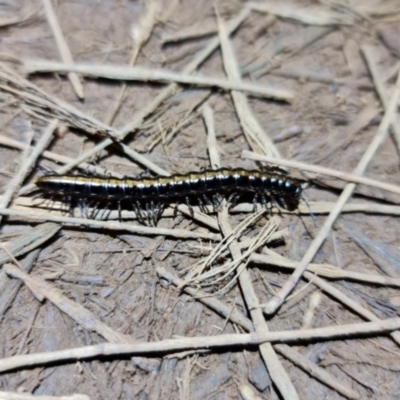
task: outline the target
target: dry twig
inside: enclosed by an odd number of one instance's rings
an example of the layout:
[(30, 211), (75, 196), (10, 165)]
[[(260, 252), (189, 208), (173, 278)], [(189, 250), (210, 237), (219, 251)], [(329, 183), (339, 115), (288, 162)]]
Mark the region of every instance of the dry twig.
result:
[(317, 165), (313, 165), (292, 160), (279, 159), (262, 155), (244, 150), (242, 153), (242, 157), (274, 164), (297, 169), (301, 171), (306, 171), (329, 176), (335, 177), (344, 181), (360, 184), (362, 184), (391, 192), (396, 194), (400, 194), (400, 186), (391, 184), (360, 176), (354, 173), (348, 173)]
[[(62, 60), (65, 64), (73, 65), (74, 63), (70, 50), (62, 32), (58, 19), (52, 5), (51, 0), (42, 0), (47, 20), (50, 26), (57, 44), (58, 49)], [(84, 99), (84, 94), (82, 85), (77, 74), (73, 72), (68, 73), (68, 77), (75, 92), (79, 99)]]
[(72, 65), (43, 60), (26, 60), (25, 66), (28, 73), (50, 72), (63, 73), (78, 73), (89, 77), (128, 81), (177, 83), (184, 85), (190, 85), (202, 87), (215, 87), (224, 90), (244, 91), (255, 97), (270, 98), (286, 101), (291, 101), (294, 97), (292, 93), (283, 89), (274, 88), (263, 85), (256, 85), (249, 83), (244, 83), (239, 80), (229, 80), (221, 79), (199, 75), (192, 75), (148, 68), (117, 66), (112, 65), (76, 64)]
[[(8, 207), (9, 203), (10, 203), (26, 177), (32, 170), (38, 158), (44, 150), (49, 144), (53, 137), (53, 133), (56, 128), (58, 124), (58, 120), (53, 120), (46, 129), (43, 134), (41, 138), (32, 152), (26, 160), (23, 160), (23, 162), (18, 173), (8, 185), (8, 187), (5, 193), (2, 197), (0, 201), (0, 209)], [(0, 222), (1, 224), (1, 217)]]
[(196, 337), (160, 340), (156, 342), (151, 342), (132, 344), (103, 343), (95, 345), (64, 350), (14, 356), (1, 359), (0, 372), (4, 372), (22, 368), (51, 364), (55, 362), (82, 360), (91, 359), (102, 356), (144, 355), (148, 356), (156, 354), (174, 353), (187, 350), (198, 349), (229, 349), (240, 346), (261, 346), (267, 343), (299, 343), (332, 340), (362, 336), (370, 336), (383, 335), (400, 329), (400, 318), (394, 318), (375, 322), (359, 323), (304, 330), (280, 331), (271, 332), (263, 331), (258, 333), (240, 334), (226, 334), (215, 336)]

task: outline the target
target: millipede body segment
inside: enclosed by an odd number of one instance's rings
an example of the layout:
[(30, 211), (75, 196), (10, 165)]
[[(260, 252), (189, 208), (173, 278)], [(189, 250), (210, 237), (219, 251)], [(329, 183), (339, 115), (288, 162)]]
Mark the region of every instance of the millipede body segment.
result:
[(299, 200), (302, 190), (300, 183), (284, 174), (272, 172), (264, 172), (253, 170), (223, 168), (215, 170), (209, 170), (173, 175), (169, 177), (160, 177), (135, 179), (131, 178), (116, 178), (70, 175), (47, 175), (36, 180), (36, 185), (45, 192), (66, 196), (104, 200), (114, 200), (167, 201), (171, 199), (193, 196), (235, 194), (253, 193), (268, 197), (272, 199), (285, 204), (285, 201), (279, 201), (280, 199)]

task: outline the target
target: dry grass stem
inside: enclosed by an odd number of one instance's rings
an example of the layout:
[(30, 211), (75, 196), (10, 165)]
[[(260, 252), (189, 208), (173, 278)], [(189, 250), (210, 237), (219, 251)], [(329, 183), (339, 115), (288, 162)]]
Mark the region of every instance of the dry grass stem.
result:
[(261, 212), (251, 215), (240, 223), (235, 228), (229, 235), (225, 236), (211, 252), (211, 253), (205, 260), (201, 261), (194, 266), (195, 267), (191, 266), (191, 270), (188, 274), (185, 280), (186, 284), (197, 282), (197, 278), (201, 276), (206, 268), (211, 266), (217, 259), (218, 257), (222, 256), (228, 247), (238, 238), (243, 234), (246, 229), (259, 219), (263, 212), (262, 210)]
[[(387, 95), (384, 87), (384, 83), (380, 73), (379, 74), (378, 68), (374, 60), (373, 52), (370, 46), (362, 45), (361, 50), (364, 56), (372, 78), (375, 86), (376, 91), (379, 97), (384, 108), (387, 109), (389, 106), (389, 99)], [(400, 128), (397, 122), (397, 119), (394, 118), (391, 127), (391, 129), (395, 143), (396, 143), (399, 154), (400, 154)]]
[[(274, 157), (280, 157), (279, 151), (264, 131), (252, 112), (245, 94), (233, 90), (231, 94), (236, 111), (238, 117), (244, 134), (250, 145), (254, 151), (259, 151), (267, 155)], [(224, 68), (229, 80), (233, 82), (241, 82), (241, 77), (234, 53), (225, 25), (219, 17), (218, 20), (218, 24)]]
[(302, 322), (301, 329), (308, 329), (312, 327), (313, 321), (315, 317), (315, 312), (318, 307), (320, 304), (322, 298), (322, 294), (320, 290), (315, 290), (311, 295), (309, 299), (308, 307), (304, 313)]
[[(45, 150), (40, 156), (58, 163), (65, 164), (73, 161), (73, 159), (69, 157), (52, 152)], [(11, 148), (20, 150), (24, 151), (27, 147), (27, 146), (20, 142), (7, 137), (0, 134), (0, 145), (6, 146)], [(99, 175), (106, 175), (106, 173), (110, 173), (111, 171), (105, 169), (99, 166), (83, 162), (77, 167), (86, 172), (90, 170), (90, 171), (95, 173)], [(122, 178), (123, 176), (113, 171), (112, 172), (112, 176)], [(23, 193), (21, 188), (19, 195)], [(33, 150), (33, 148), (30, 149)], [(33, 186), (30, 187), (33, 188)]]
[(354, 337), (383, 335), (400, 329), (400, 318), (393, 318), (375, 322), (349, 324), (306, 330), (278, 331), (273, 332), (263, 331), (258, 333), (240, 334), (226, 334), (215, 336), (209, 336), (161, 340), (156, 342), (151, 342), (132, 344), (101, 343), (96, 345), (49, 352), (20, 355), (1, 359), (0, 373), (17, 369), (50, 364), (56, 362), (83, 360), (106, 356), (147, 355), (171, 353), (195, 349), (229, 349), (240, 346), (259, 346), (268, 343), (299, 343), (332, 340), (343, 338), (349, 339)]
[[(261, 355), (273, 382), (274, 382), (283, 398), (286, 399), (299, 399), (298, 395), (286, 371), (282, 365), (273, 348), (270, 343), (265, 343), (259, 347)], [(243, 269), (238, 279), (243, 293), (245, 302), (250, 313), (257, 334), (270, 331), (259, 307), (259, 301), (254, 289), (250, 275), (247, 269)], [(229, 216), (226, 207), (219, 214), (219, 220), (223, 236), (229, 236), (232, 230), (229, 223)], [(233, 260), (241, 258), (241, 253), (237, 245), (237, 242), (233, 242), (229, 248), (232, 254)]]
[(76, 394), (65, 396), (55, 396), (39, 395), (22, 392), (12, 392), (0, 391), (0, 399), (3, 400), (90, 400), (89, 396), (82, 394)]
[(365, 178), (356, 174), (344, 172), (328, 168), (296, 161), (292, 160), (280, 159), (269, 157), (245, 150), (242, 153), (242, 157), (250, 159), (297, 169), (301, 171), (306, 171), (329, 176), (335, 177), (344, 181), (371, 186), (397, 194), (400, 194), (400, 186), (382, 182), (373, 179)]
[(217, 241), (221, 239), (221, 235), (205, 232), (203, 231), (195, 232), (182, 229), (174, 229), (151, 227), (140, 225), (135, 225), (128, 223), (123, 223), (112, 221), (100, 221), (81, 218), (77, 218), (57, 216), (47, 213), (38, 213), (34, 211), (24, 211), (18, 210), (0, 209), (0, 215), (4, 215), (12, 217), (16, 220), (31, 221), (39, 222), (48, 221), (57, 222), (63, 224), (63, 226), (78, 226), (96, 229), (120, 230), (143, 235), (160, 235), (182, 239), (203, 239)]
[[(51, 0), (42, 0), (47, 20), (51, 28), (53, 34), (56, 41), (57, 45), (61, 58), (63, 62), (70, 65), (74, 64), (73, 58), (67, 43), (62, 32), (58, 19), (52, 5)], [(73, 72), (71, 72), (67, 75), (75, 92), (79, 99), (84, 99), (84, 93), (82, 85), (77, 74)]]
[(202, 112), (205, 125), (208, 133), (207, 138), (207, 146), (209, 153), (210, 159), (218, 161), (218, 165), (220, 164), (219, 159), (219, 153), (217, 145), (215, 130), (214, 121), (213, 110), (207, 105), (203, 107), (203, 112)]
[[(329, 233), (331, 228), (339, 215), (344, 205), (353, 194), (356, 184), (347, 184), (337, 202), (335, 207), (331, 212), (328, 217), (319, 233), (310, 246), (303, 257), (300, 263), (296, 268), (292, 275), (282, 288), (270, 301), (265, 308), (265, 312), (269, 315), (273, 314), (281, 306), (285, 299), (293, 289), (301, 277), (307, 266), (312, 260)], [(353, 173), (359, 175), (363, 174), (367, 166), (383, 141), (386, 137), (390, 126), (396, 113), (398, 101), (400, 96), (400, 73), (399, 73), (394, 91), (383, 119), (375, 136), (355, 169)]]
[(36, 11), (32, 11), (21, 17), (0, 18), (0, 27), (7, 27), (13, 25), (20, 24), (28, 21), (35, 17), (38, 13)]
[[(41, 208), (55, 215), (64, 215), (66, 206), (65, 203), (55, 201), (49, 202), (45, 202), (39, 198), (33, 199), (29, 197), (17, 197), (9, 208), (16, 210), (25, 210), (32, 207)], [(400, 215), (400, 206), (363, 203), (351, 203), (344, 206), (342, 213), (364, 213), (380, 215)], [(329, 214), (336, 204), (332, 202), (308, 202), (308, 205), (304, 204), (300, 204), (297, 210), (294, 212), (283, 209), (274, 208), (270, 209), (272, 214), (281, 214), (314, 215)], [(207, 214), (202, 213), (198, 206), (193, 206), (194, 218), (215, 230), (219, 229), (218, 222), (208, 214), (214, 214), (215, 210), (210, 206), (205, 206)], [(107, 220), (115, 220), (120, 218), (119, 212), (115, 210), (89, 208), (88, 212), (93, 214), (97, 209), (98, 213), (94, 219), (102, 220), (104, 215), (107, 215)], [(231, 208), (229, 213), (254, 213), (254, 204), (250, 203), (241, 203)], [(121, 220), (136, 220), (138, 217), (134, 211), (121, 210)], [(175, 205), (171, 203), (171, 207), (164, 210), (161, 214), (162, 218), (170, 218), (175, 216)], [(183, 204), (179, 204), (177, 208), (181, 212), (186, 215), (191, 217), (190, 211), (187, 205)], [(78, 207), (70, 210), (72, 216), (77, 216), (81, 215), (81, 211)], [(147, 216), (145, 210), (143, 215)]]
[(192, 75), (181, 73), (176, 73), (168, 71), (137, 67), (123, 66), (84, 64), (76, 64), (72, 65), (43, 60), (26, 60), (25, 66), (28, 73), (50, 72), (63, 73), (76, 73), (95, 78), (104, 78), (114, 80), (149, 82), (157, 82), (174, 83), (204, 87), (215, 87), (224, 90), (244, 91), (253, 96), (287, 101), (291, 101), (294, 97), (292, 93), (284, 89), (273, 88), (262, 85), (255, 85), (248, 83), (244, 83), (239, 80), (228, 80), (198, 75)]
[(34, 228), (30, 229), (24, 234), (20, 236), (15, 240), (11, 242), (3, 243), (2, 246), (6, 246), (7, 252), (0, 248), (0, 265), (10, 261), (10, 257), (9, 252), (14, 257), (18, 257), (31, 251), (37, 248), (45, 242), (51, 238), (60, 230), (60, 226), (56, 224), (52, 223), (46, 223), (38, 226)]
[[(0, 318), (3, 318), (5, 313), (10, 307), (14, 301), (22, 285), (21, 281), (10, 279), (2, 269), (0, 275)], [(21, 269), (27, 273), (29, 273), (36, 262), (41, 250), (40, 248), (32, 251), (25, 257), (21, 264)], [(9, 252), (4, 252), (12, 259), (16, 258), (11, 254), (11, 258)]]
[(212, 35), (217, 33), (217, 27), (214, 21), (206, 24), (203, 21), (195, 26), (190, 26), (186, 28), (181, 28), (177, 31), (172, 33), (163, 34), (161, 38), (163, 44), (180, 42), (188, 40), (198, 39), (203, 37)]
[[(233, 278), (221, 288), (218, 292), (221, 292), (232, 284), (246, 267), (250, 260), (250, 256), (259, 248), (267, 242), (271, 241), (271, 238), (277, 229), (279, 224), (279, 218), (273, 217), (262, 229), (256, 238), (252, 240), (247, 250), (238, 258), (222, 265), (211, 268), (212, 263), (216, 262), (216, 257), (220, 255), (224, 249), (237, 239), (237, 235), (243, 230), (238, 231), (235, 229), (230, 237), (228, 242), (225, 242), (223, 246), (218, 245), (212, 252), (210, 256), (206, 260), (200, 264), (199, 268), (194, 270), (196, 274), (192, 274), (184, 280), (188, 284), (197, 284), (201, 283), (201, 287), (210, 286), (217, 286), (219, 282), (225, 280), (236, 271), (235, 277)], [(261, 211), (255, 214), (253, 218), (249, 219), (251, 224), (265, 212)], [(205, 272), (203, 272), (208, 266), (210, 268)]]
[[(400, 287), (400, 279), (378, 275), (345, 270), (329, 264), (316, 264), (310, 263), (307, 268), (307, 270), (316, 274), (316, 275), (335, 280), (348, 280), (383, 286), (394, 287)], [(298, 266), (299, 262), (275, 255), (276, 254), (252, 254), (251, 261), (257, 264), (273, 265), (289, 269), (294, 269)]]
[(100, 134), (118, 139), (117, 132), (112, 128), (92, 117), (75, 108), (69, 104), (52, 96), (49, 95), (27, 80), (20, 77), (3, 65), (0, 65), (0, 92), (4, 91), (12, 95), (27, 104), (27, 106), (32, 107), (38, 112), (40, 111), (42, 115), (45, 115), (52, 119), (56, 118), (75, 128), (79, 129), (91, 134)]
[(284, 2), (262, 1), (264, 2), (251, 2), (247, 3), (247, 6), (252, 9), (257, 11), (275, 15), (282, 18), (295, 20), (295, 21), (310, 25), (350, 25), (355, 23), (354, 18), (352, 18), (347, 14), (336, 12), (320, 6), (313, 6), (303, 7), (294, 3)]
[(170, 174), (169, 173), (152, 162), (147, 158), (143, 156), (131, 148), (126, 145), (120, 142), (120, 146), (123, 152), (128, 156), (134, 161), (139, 164), (154, 172), (155, 174), (163, 176), (170, 176)]
[[(0, 203), (0, 208), (6, 208), (10, 203), (22, 184), (26, 177), (33, 169), (37, 160), (44, 150), (49, 144), (53, 137), (54, 130), (55, 130), (58, 124), (58, 120), (53, 120), (44, 131), (42, 136), (35, 147), (30, 155), (25, 159), (21, 163), (19, 171), (8, 185), (7, 190), (1, 198)], [(27, 150), (31, 147), (28, 145)], [(25, 155), (25, 152), (22, 154)], [(0, 222), (1, 224), (1, 217)]]

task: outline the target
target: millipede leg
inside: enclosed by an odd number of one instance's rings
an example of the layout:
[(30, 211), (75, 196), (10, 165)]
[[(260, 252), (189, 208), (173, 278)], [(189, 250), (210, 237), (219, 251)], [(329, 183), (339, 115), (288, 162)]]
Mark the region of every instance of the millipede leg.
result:
[(134, 203), (134, 207), (136, 214), (137, 218), (140, 223), (145, 224), (145, 218), (142, 211), (143, 209), (141, 204), (138, 200)]
[(193, 218), (194, 214), (194, 211), (192, 206), (190, 202), (190, 200), (188, 196), (186, 196), (185, 199), (186, 205), (188, 206), (191, 217)]
[(214, 210), (218, 212), (222, 211), (222, 207), (224, 198), (223, 196), (217, 193), (212, 198), (212, 204), (214, 208)]
[(254, 213), (257, 212), (257, 206), (259, 199), (259, 194), (257, 193), (255, 193), (253, 200), (253, 211)]
[(119, 201), (117, 202), (118, 206), (118, 214), (119, 220), (121, 223), (122, 219), (122, 214), (121, 205), (121, 201)]

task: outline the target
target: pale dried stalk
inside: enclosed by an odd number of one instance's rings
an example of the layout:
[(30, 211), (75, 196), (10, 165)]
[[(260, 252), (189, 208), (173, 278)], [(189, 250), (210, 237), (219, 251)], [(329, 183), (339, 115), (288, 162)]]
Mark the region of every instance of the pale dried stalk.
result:
[(0, 215), (13, 217), (25, 221), (34, 221), (38, 222), (49, 221), (61, 223), (68, 226), (84, 226), (89, 228), (100, 229), (121, 230), (144, 235), (157, 235), (168, 236), (183, 239), (203, 239), (216, 241), (221, 240), (221, 235), (205, 232), (195, 232), (182, 229), (172, 229), (151, 227), (140, 225), (135, 225), (128, 223), (123, 223), (112, 221), (106, 221), (108, 222), (80, 218), (76, 218), (57, 216), (46, 213), (38, 213), (35, 211), (24, 211), (18, 210), (0, 209)]
[(232, 230), (231, 234), (226, 236), (219, 242), (217, 246), (205, 260), (198, 263), (198, 266), (195, 268), (191, 267), (191, 271), (190, 272), (185, 279), (186, 284), (196, 281), (199, 276), (203, 273), (204, 269), (211, 265), (229, 246), (232, 242), (236, 240), (244, 231), (260, 217), (262, 213), (251, 215), (239, 224)]
[[(250, 256), (260, 247), (270, 241), (271, 237), (278, 228), (279, 220), (274, 216), (263, 228), (258, 235), (252, 242), (249, 247), (239, 258), (224, 264), (220, 267), (216, 267), (203, 273), (197, 275), (188, 282), (197, 284), (206, 280), (213, 278), (211, 282), (201, 285), (204, 287), (205, 285), (209, 286), (218, 284), (220, 281), (224, 280), (235, 271), (238, 271), (233, 279), (218, 292), (222, 292), (224, 288), (229, 287), (232, 282), (240, 275), (242, 269), (246, 267), (250, 260)], [(258, 217), (265, 212), (260, 211), (257, 216)], [(236, 234), (233, 238), (236, 242)]]
[(65, 396), (57, 396), (39, 395), (22, 392), (12, 392), (0, 391), (0, 399), (3, 400), (90, 400), (89, 396), (82, 394), (76, 394)]
[[(342, 213), (363, 213), (389, 215), (400, 215), (400, 206), (362, 203), (351, 203), (344, 206)], [(10, 209), (16, 209), (25, 210), (26, 207), (35, 207), (44, 209), (55, 215), (63, 215), (63, 213), (56, 210), (65, 211), (65, 203), (58, 202), (54, 201), (49, 204), (38, 198), (34, 199), (27, 197), (19, 197), (14, 200)], [(297, 210), (293, 212), (285, 209), (272, 208), (270, 213), (283, 214), (310, 215), (328, 214), (332, 210), (336, 203), (330, 202), (308, 202), (308, 205), (304, 204), (300, 204)], [(203, 222), (212, 229), (218, 230), (218, 223), (211, 217), (208, 214), (214, 214), (215, 212), (214, 208), (210, 206), (205, 206), (207, 214), (201, 212), (199, 206), (193, 206), (193, 212), (200, 214), (194, 218)], [(94, 219), (103, 219), (102, 215), (107, 214), (107, 220), (115, 220), (120, 218), (119, 212), (102, 209), (96, 209), (88, 208), (89, 214), (97, 210), (99, 214)], [(248, 203), (243, 203), (235, 206), (230, 209), (230, 213), (254, 213), (254, 204)], [(121, 219), (134, 220), (138, 218), (134, 211), (128, 211), (122, 210), (121, 215)], [(164, 210), (162, 214), (162, 218), (175, 217), (174, 209), (175, 205), (171, 203), (171, 207)], [(186, 215), (190, 216), (190, 209), (184, 204), (180, 204), (177, 209)], [(76, 208), (70, 210), (72, 216), (79, 215), (80, 209)], [(145, 210), (143, 215), (147, 216)]]
[[(258, 150), (265, 154), (275, 157), (280, 157), (279, 151), (262, 128), (258, 121), (253, 114), (248, 103), (246, 95), (242, 93), (233, 90), (231, 94), (240, 123), (247, 140), (254, 151)], [(223, 59), (224, 67), (229, 80), (236, 83), (241, 81), (241, 75), (232, 46), (229, 40), (229, 36), (224, 25), (219, 18), (219, 34)]]
[(350, 25), (354, 23), (354, 18), (351, 18), (348, 14), (340, 13), (318, 6), (313, 6), (303, 7), (294, 3), (282, 2), (262, 1), (264, 2), (251, 2), (247, 3), (248, 7), (254, 10), (271, 14), (284, 18), (292, 19), (301, 23), (311, 25)]
[[(52, 5), (51, 0), (42, 0), (47, 20), (50, 26), (57, 44), (58, 49), (62, 60), (65, 64), (73, 65), (74, 61), (71, 53), (63, 34), (56, 15)], [(79, 99), (83, 99), (84, 97), (83, 87), (81, 83), (77, 74), (73, 72), (69, 72), (67, 75), (70, 81), (73, 88)]]
[(35, 11), (28, 13), (22, 17), (14, 17), (4, 18), (0, 18), (0, 27), (5, 27), (13, 25), (20, 24), (27, 21), (37, 15), (37, 12)]
[[(344, 205), (351, 196), (356, 188), (356, 183), (347, 184), (336, 204), (335, 208), (331, 211), (321, 230), (308, 249), (302, 259), (300, 263), (296, 268), (292, 275), (282, 288), (269, 302), (265, 308), (265, 312), (269, 315), (274, 314), (297, 284), (308, 265), (312, 260), (329, 233), (331, 228), (342, 209)], [(357, 175), (362, 175), (380, 145), (386, 137), (390, 126), (396, 113), (397, 105), (400, 95), (400, 72), (397, 78), (396, 85), (389, 104), (383, 119), (375, 136), (355, 169), (353, 173)]]
[(22, 78), (3, 65), (0, 65), (0, 89), (9, 93), (18, 98), (34, 109), (38, 108), (42, 113), (49, 114), (51, 119), (56, 118), (63, 121), (67, 124), (71, 126), (91, 134), (101, 134), (104, 136), (112, 137), (118, 140), (118, 133), (112, 128), (92, 117), (75, 108), (69, 104), (48, 94), (27, 80)]
[(349, 339), (360, 335), (364, 336), (383, 335), (400, 329), (400, 318), (394, 318), (375, 322), (359, 323), (305, 330), (279, 331), (272, 332), (262, 331), (258, 333), (240, 334), (226, 334), (214, 336), (168, 339), (155, 342), (128, 344), (103, 343), (95, 345), (63, 350), (14, 356), (1, 359), (0, 372), (4, 372), (16, 369), (50, 364), (56, 362), (82, 360), (90, 359), (102, 356), (152, 355), (162, 353), (171, 353), (194, 349), (230, 349), (234, 346), (261, 346), (266, 343), (294, 343), (308, 341), (314, 341), (335, 340), (341, 338)]
[[(329, 264), (316, 264), (310, 263), (307, 268), (307, 270), (316, 274), (316, 275), (330, 279), (339, 280), (347, 280), (379, 285), (381, 286), (396, 287), (400, 288), (400, 279), (374, 274), (361, 273), (359, 272), (345, 270)], [(298, 266), (299, 262), (288, 259), (277, 255), (278, 254), (268, 250), (269, 254), (253, 254), (251, 257), (251, 261), (257, 264), (273, 265), (289, 269), (294, 269)]]
[(360, 184), (377, 188), (391, 192), (396, 194), (400, 194), (400, 186), (387, 183), (368, 178), (363, 177), (353, 173), (348, 173), (328, 168), (296, 161), (293, 160), (279, 159), (262, 155), (245, 150), (243, 150), (242, 157), (254, 160), (261, 161), (292, 168), (302, 171), (306, 171), (329, 176), (335, 177), (344, 181)]
[[(372, 50), (370, 46), (364, 44), (361, 46), (361, 50), (365, 58), (368, 67), (375, 86), (376, 91), (382, 103), (384, 108), (387, 109), (389, 105), (389, 100), (385, 92), (384, 85), (381, 75), (378, 70), (378, 68), (374, 60), (373, 54)], [(392, 122), (391, 129), (395, 143), (396, 143), (398, 151), (400, 155), (400, 127), (399, 127), (396, 119), (394, 118)]]
[(42, 302), (46, 298), (58, 307), (62, 311), (68, 315), (87, 330), (96, 332), (110, 342), (115, 343), (130, 343), (135, 342), (132, 337), (122, 334), (112, 329), (103, 323), (91, 312), (82, 306), (69, 299), (51, 284), (37, 277), (32, 276), (26, 273), (13, 264), (4, 264), (4, 270), (8, 275), (21, 280), (31, 291), (38, 300)]
[[(73, 161), (73, 159), (69, 157), (45, 150), (41, 155), (42, 157), (62, 164), (66, 164)], [(24, 151), (28, 147), (20, 142), (7, 137), (0, 134), (0, 144), (5, 146)], [(77, 167), (87, 172), (89, 170), (101, 175), (106, 175), (106, 172), (110, 173), (110, 171), (98, 166), (83, 162)], [(123, 176), (117, 173), (112, 171), (112, 176), (122, 178)], [(18, 193), (19, 196), (23, 194), (22, 188)], [(33, 150), (33, 147), (30, 149)]]
[[(0, 200), (0, 208), (4, 208), (8, 206), (11, 201), (16, 194), (26, 177), (32, 170), (38, 158), (44, 150), (49, 144), (53, 137), (54, 130), (55, 130), (58, 124), (58, 120), (53, 120), (44, 131), (42, 136), (30, 155), (26, 160), (23, 160), (23, 163), (20, 167), (19, 171), (12, 180), (7, 186), (7, 190)], [(1, 217), (0, 222), (1, 224)]]
[(37, 226), (34, 228), (30, 229), (24, 234), (20, 236), (11, 242), (3, 243), (3, 246), (6, 246), (7, 252), (1, 249), (0, 250), (0, 266), (5, 263), (11, 261), (10, 254), (14, 257), (18, 257), (31, 251), (37, 248), (45, 242), (51, 238), (60, 230), (60, 226), (53, 223), (46, 223)]
[(253, 96), (287, 101), (291, 101), (294, 97), (292, 93), (284, 89), (273, 88), (263, 85), (255, 85), (248, 83), (244, 83), (239, 80), (236, 81), (198, 75), (192, 75), (181, 73), (176, 73), (164, 70), (125, 66), (85, 64), (76, 64), (72, 65), (43, 60), (25, 60), (25, 67), (28, 73), (39, 73), (43, 72), (64, 73), (69, 73), (73, 72), (95, 78), (103, 78), (115, 80), (149, 82), (155, 82), (176, 83), (186, 85), (192, 85), (202, 87), (215, 87), (224, 90), (244, 91)]

